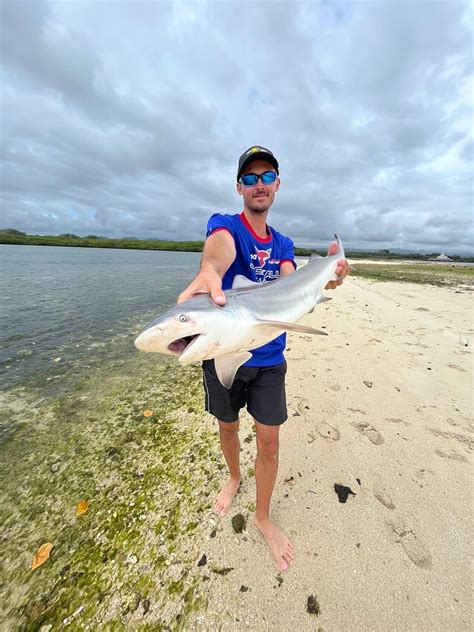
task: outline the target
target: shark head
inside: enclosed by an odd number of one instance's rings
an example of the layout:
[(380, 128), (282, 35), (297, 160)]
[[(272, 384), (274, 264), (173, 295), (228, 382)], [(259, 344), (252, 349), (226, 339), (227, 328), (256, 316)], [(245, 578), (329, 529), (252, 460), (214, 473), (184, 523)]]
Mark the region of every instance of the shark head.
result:
[(186, 364), (206, 359), (207, 354), (215, 336), (214, 322), (217, 318), (217, 311), (222, 309), (213, 302), (208, 295), (202, 295), (188, 300), (172, 308), (149, 323), (135, 340), (135, 346), (139, 349), (146, 352), (156, 352), (176, 356), (181, 363)]

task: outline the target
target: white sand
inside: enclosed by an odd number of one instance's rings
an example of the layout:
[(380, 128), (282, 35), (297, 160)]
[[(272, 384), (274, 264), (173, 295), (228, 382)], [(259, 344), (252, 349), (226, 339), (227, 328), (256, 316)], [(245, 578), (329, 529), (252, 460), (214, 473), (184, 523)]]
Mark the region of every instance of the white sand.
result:
[[(252, 505), (255, 501), (254, 478), (246, 474), (255, 461), (255, 442), (242, 441), (252, 433), (252, 421), (246, 412), (242, 417), (241, 435), (244, 482), (226, 518), (209, 517), (209, 533), (216, 527), (217, 535), (201, 543), (208, 560), (201, 573), (209, 578), (208, 611), (195, 615), (187, 629), (330, 631), (457, 631), (473, 629), (471, 556), (473, 487), (470, 464), (474, 435), (472, 388), (473, 296), (450, 289), (398, 283), (376, 283), (350, 278), (333, 294), (333, 302), (320, 306), (302, 322), (329, 332), (328, 339), (297, 334), (289, 336), (287, 393), (290, 417), (281, 430), (280, 468), (272, 504), (272, 517), (293, 540), (297, 556), (290, 570), (281, 574), (281, 586), (270, 550), (252, 523)], [(335, 482), (349, 486), (356, 493), (341, 505), (334, 490)], [(246, 532), (234, 534), (230, 518), (240, 512), (248, 519)], [(319, 616), (306, 613), (307, 597), (314, 594), (320, 606)], [(211, 568), (233, 567), (226, 576), (216, 575)]]

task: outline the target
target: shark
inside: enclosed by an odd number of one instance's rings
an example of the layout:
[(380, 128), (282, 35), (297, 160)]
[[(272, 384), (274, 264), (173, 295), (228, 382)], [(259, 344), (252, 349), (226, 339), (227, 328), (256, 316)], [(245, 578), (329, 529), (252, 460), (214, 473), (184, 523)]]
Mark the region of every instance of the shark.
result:
[(328, 333), (298, 323), (307, 314), (313, 312), (316, 306), (331, 299), (323, 295), (323, 291), (328, 282), (337, 279), (336, 270), (339, 260), (345, 257), (341, 240), (336, 234), (337, 252), (323, 257), (313, 254), (307, 264), (297, 269), (294, 273), (266, 283), (256, 283), (240, 275), (235, 277), (232, 289), (225, 291), (226, 301), (223, 306), (217, 305), (208, 294), (199, 294), (173, 307), (150, 322), (136, 338), (134, 346), (145, 352), (154, 352), (174, 356), (183, 365), (214, 359), (216, 373), (222, 385), (229, 390), (240, 366), (252, 357), (251, 350), (263, 345), (285, 332), (291, 331), (323, 336)]

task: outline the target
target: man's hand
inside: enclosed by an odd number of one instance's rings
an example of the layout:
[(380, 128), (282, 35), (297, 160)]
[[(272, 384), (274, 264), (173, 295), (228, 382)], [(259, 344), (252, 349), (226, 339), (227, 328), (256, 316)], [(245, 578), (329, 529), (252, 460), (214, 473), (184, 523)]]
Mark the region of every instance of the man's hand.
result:
[(217, 272), (211, 269), (203, 270), (202, 268), (199, 273), (187, 288), (178, 296), (177, 303), (181, 303), (196, 295), (203, 293), (209, 293), (216, 304), (223, 306), (226, 301), (225, 295), (222, 289), (222, 282), (221, 278)]
[[(328, 282), (324, 289), (334, 289), (338, 286), (342, 284), (344, 278), (350, 273), (352, 269), (346, 259), (342, 258), (337, 262), (336, 275), (341, 278), (336, 279), (338, 280)], [(329, 247), (328, 251), (328, 255), (332, 255), (336, 253), (338, 249), (337, 242), (332, 242)]]

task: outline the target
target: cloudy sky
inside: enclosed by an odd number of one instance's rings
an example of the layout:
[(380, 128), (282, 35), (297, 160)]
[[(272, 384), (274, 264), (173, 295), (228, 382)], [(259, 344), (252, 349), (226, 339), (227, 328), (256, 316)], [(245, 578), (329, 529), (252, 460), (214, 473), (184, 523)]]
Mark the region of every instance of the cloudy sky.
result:
[(203, 239), (207, 219), (212, 212), (240, 213), (241, 201), (234, 188), (238, 156), (253, 143), (271, 148), (280, 162), (282, 185), (269, 215), (271, 225), (292, 237), (296, 245), (322, 245), (337, 231), (351, 247), (473, 252), (473, 58), (472, 3), (460, 1), (374, 0), (365, 2), (238, 0), (180, 2), (1, 0), (1, 98), (2, 202), (0, 228), (13, 227), (29, 233), (151, 237), (170, 239)]

